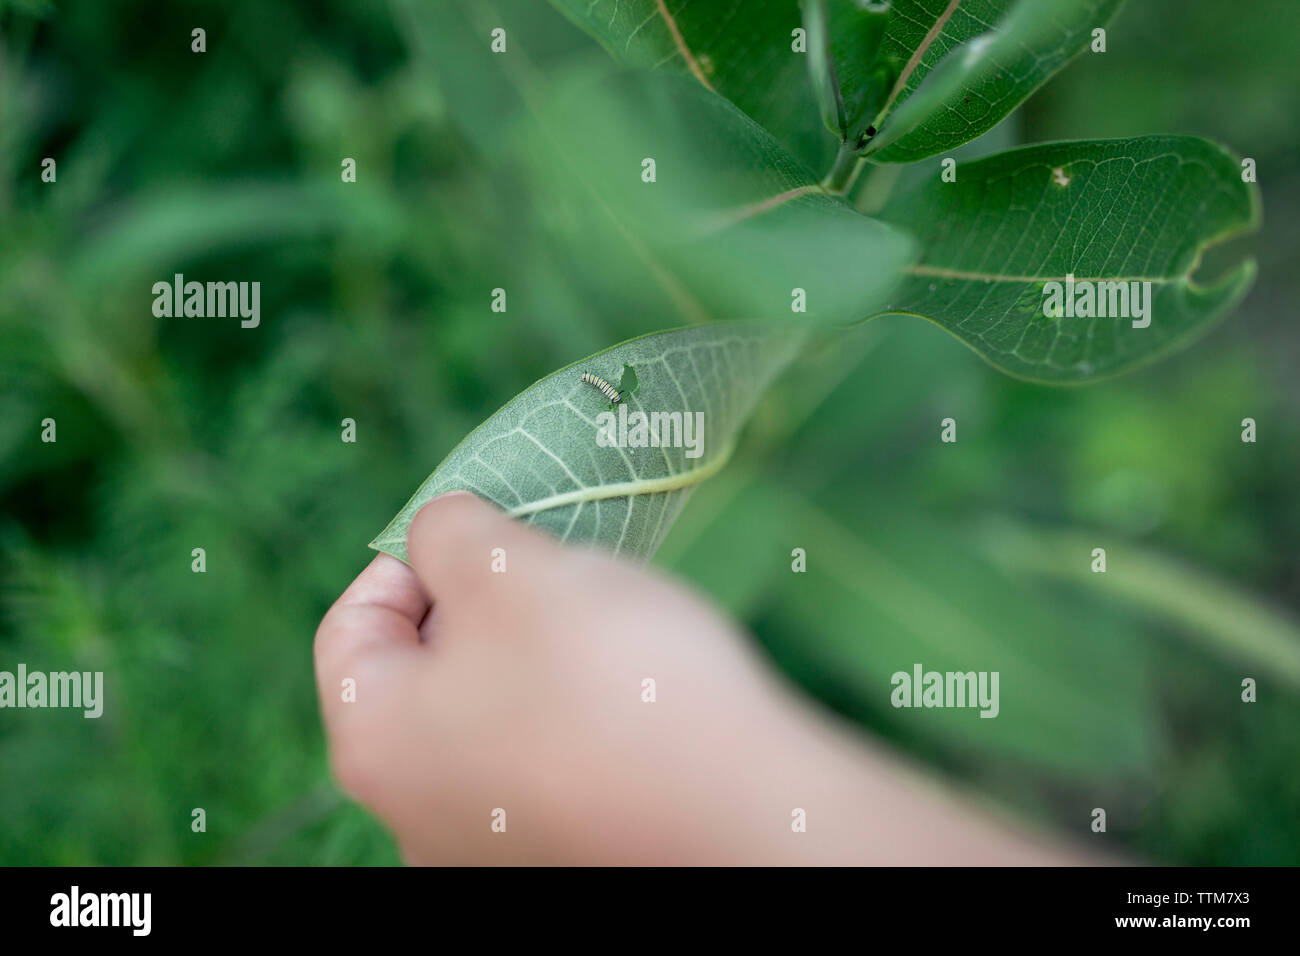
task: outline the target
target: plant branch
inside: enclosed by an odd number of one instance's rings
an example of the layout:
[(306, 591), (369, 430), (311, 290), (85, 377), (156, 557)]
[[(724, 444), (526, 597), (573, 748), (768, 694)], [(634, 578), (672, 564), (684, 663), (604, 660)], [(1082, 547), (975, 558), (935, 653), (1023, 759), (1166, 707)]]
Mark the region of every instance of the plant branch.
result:
[(860, 168), (863, 157), (853, 144), (847, 143), (842, 143), (833, 165), (821, 183), (822, 188), (832, 194), (842, 195), (850, 188)]

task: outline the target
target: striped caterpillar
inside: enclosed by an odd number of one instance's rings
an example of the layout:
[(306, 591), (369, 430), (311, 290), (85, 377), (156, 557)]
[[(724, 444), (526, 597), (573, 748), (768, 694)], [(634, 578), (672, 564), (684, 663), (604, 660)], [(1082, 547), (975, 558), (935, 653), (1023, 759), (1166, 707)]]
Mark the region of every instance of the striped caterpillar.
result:
[(619, 404), (621, 397), (617, 389), (604, 379), (590, 372), (584, 372), (581, 377), (581, 382), (595, 387), (599, 390), (609, 399), (612, 404)]

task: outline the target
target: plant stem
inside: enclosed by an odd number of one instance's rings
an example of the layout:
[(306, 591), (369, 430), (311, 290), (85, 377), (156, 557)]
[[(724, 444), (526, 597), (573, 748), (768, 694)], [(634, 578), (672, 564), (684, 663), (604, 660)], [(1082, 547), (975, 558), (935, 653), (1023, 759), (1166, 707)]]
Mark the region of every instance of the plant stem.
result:
[(841, 145), (833, 166), (821, 183), (822, 188), (831, 193), (842, 194), (851, 184), (862, 159), (861, 155), (847, 142)]

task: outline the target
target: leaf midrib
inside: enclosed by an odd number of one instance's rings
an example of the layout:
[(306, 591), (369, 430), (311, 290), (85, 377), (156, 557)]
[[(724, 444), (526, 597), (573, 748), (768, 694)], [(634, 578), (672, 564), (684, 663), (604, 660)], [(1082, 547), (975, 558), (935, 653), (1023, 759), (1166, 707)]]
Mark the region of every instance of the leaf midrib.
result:
[(898, 97), (904, 89), (926, 53), (940, 34), (959, 4), (961, 0), (951, 0), (948, 6), (935, 22), (921, 43), (913, 53), (900, 75), (885, 104), (877, 115), (872, 125), (877, 129), (881, 128), (883, 121), (892, 109)]
[(506, 513), (511, 517), (521, 517), (570, 505), (620, 497), (630, 497), (675, 491), (698, 484), (715, 474), (727, 464), (736, 446), (733, 441), (728, 443), (704, 465), (674, 474), (650, 479), (642, 479), (583, 487), (526, 503), (511, 509)]
[[(1064, 282), (1068, 277), (1064, 275), (1012, 275), (961, 270), (923, 264), (904, 267), (903, 272), (916, 275), (966, 280), (1025, 283), (1055, 281)], [(1118, 282), (1147, 281), (1156, 284), (1176, 283), (1190, 278), (1190, 272), (1171, 276), (1104, 276), (1088, 277), (1074, 276), (1073, 281), (1077, 283), (1086, 282)]]

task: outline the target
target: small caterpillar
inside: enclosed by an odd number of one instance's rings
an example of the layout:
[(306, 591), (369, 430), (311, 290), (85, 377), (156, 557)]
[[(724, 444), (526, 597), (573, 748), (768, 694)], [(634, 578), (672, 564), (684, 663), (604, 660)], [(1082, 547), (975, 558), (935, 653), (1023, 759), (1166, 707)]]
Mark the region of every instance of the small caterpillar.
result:
[(592, 385), (602, 392), (613, 404), (618, 404), (621, 399), (619, 392), (606, 380), (590, 372), (584, 372), (581, 377), (581, 382)]

